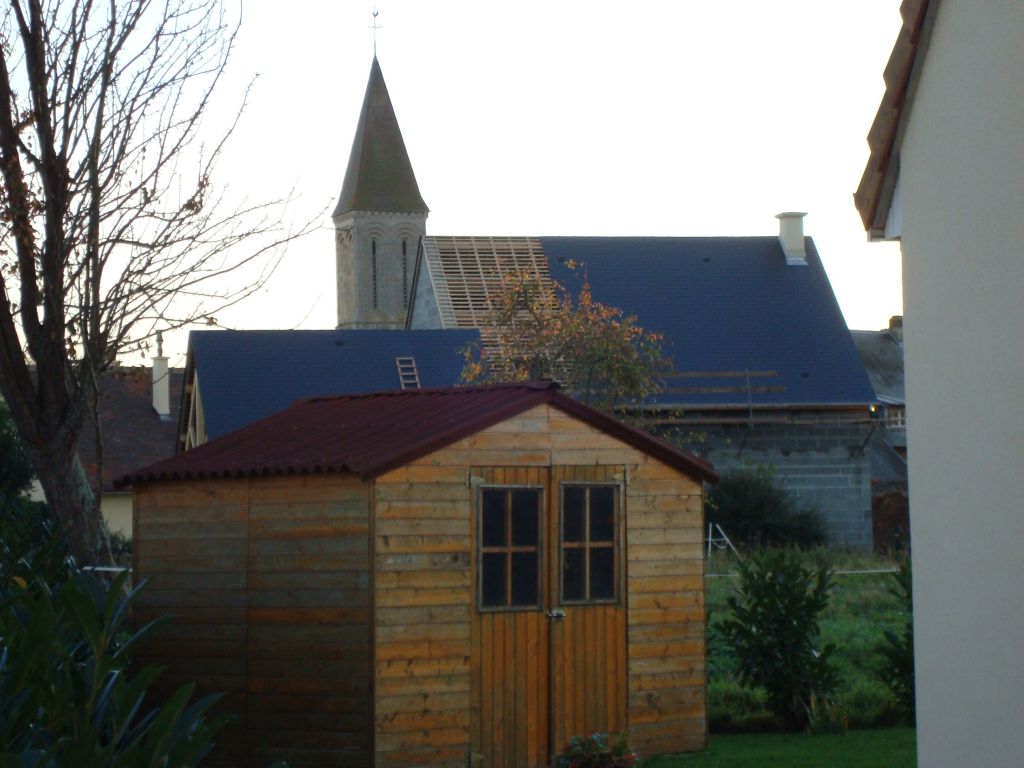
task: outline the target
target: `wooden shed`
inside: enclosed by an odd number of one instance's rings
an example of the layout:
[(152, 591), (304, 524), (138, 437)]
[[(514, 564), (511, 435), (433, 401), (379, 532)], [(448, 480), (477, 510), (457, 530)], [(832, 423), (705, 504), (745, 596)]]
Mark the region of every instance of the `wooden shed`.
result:
[(166, 664), (165, 685), (196, 679), (200, 689), (226, 692), (222, 708), (240, 715), (220, 739), (213, 762), (264, 767), (281, 758), (296, 766), (480, 765), (497, 768), (545, 766), (571, 736), (599, 731), (624, 732), (643, 754), (701, 749), (706, 742), (705, 623), (702, 546), (703, 482), (715, 479), (710, 464), (573, 400), (546, 383), (407, 391), (313, 399), (122, 479), (134, 486), (134, 566), (136, 579), (151, 578), (136, 609), (140, 622), (168, 612), (176, 617), (145, 649), (144, 661)]

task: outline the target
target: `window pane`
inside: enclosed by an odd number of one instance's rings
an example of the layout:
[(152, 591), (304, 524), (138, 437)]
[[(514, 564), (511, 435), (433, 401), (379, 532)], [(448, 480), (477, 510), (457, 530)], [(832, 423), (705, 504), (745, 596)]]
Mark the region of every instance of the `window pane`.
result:
[(585, 487), (565, 486), (563, 490), (563, 518), (562, 541), (569, 542), (582, 542), (584, 534), (584, 511)]
[(540, 494), (534, 490), (513, 490), (512, 495), (512, 535), (511, 542), (513, 546), (538, 546), (538, 530), (539, 504)]
[(515, 606), (530, 606), (538, 604), (538, 561), (536, 552), (514, 552), (512, 556), (512, 599), (511, 604)]
[(590, 488), (590, 542), (611, 542), (614, 537), (615, 488), (610, 486), (599, 486)]
[(506, 492), (502, 490), (491, 490), (485, 489), (482, 493), (483, 497), (482, 522), (482, 542), (484, 547), (497, 547), (506, 546), (505, 518), (505, 502)]
[(567, 601), (577, 601), (585, 599), (585, 587), (584, 558), (585, 550), (581, 548), (563, 549), (562, 574), (562, 600)]
[(506, 602), (506, 553), (484, 553), (482, 558), (481, 579), (481, 600), (484, 607), (504, 606)]
[(614, 551), (612, 547), (598, 547), (590, 549), (590, 598), (594, 600), (611, 599), (615, 598), (613, 561)]

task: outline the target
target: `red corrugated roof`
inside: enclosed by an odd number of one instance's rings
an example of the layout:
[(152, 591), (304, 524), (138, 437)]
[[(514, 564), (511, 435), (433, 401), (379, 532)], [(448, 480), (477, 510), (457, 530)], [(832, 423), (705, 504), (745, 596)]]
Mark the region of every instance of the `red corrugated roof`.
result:
[(305, 399), (278, 413), (191, 450), (120, 478), (117, 485), (166, 480), (351, 472), (368, 479), (401, 466), (545, 402), (690, 475), (714, 482), (717, 478), (710, 464), (660, 439), (564, 396), (553, 384), (545, 382), (397, 391)]

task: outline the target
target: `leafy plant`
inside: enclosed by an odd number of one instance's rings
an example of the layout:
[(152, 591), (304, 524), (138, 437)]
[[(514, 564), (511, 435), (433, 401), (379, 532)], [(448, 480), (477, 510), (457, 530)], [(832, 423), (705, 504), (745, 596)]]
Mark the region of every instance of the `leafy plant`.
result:
[(765, 688), (770, 709), (794, 727), (807, 727), (811, 720), (813, 702), (829, 701), (838, 686), (838, 674), (830, 658), (836, 648), (831, 643), (819, 649), (820, 618), (828, 603), (832, 584), (830, 571), (822, 568), (814, 572), (803, 566), (795, 554), (786, 550), (763, 550), (738, 565), (739, 584), (727, 601), (732, 617), (716, 624), (716, 629), (736, 662), (737, 677), (745, 686)]
[(877, 650), (884, 660), (878, 674), (879, 679), (889, 687), (900, 706), (913, 721), (915, 713), (915, 690), (912, 573), (910, 561), (906, 559), (893, 575), (893, 582), (889, 590), (890, 594), (898, 600), (906, 612), (906, 621), (902, 632), (898, 633), (888, 628), (884, 634), (884, 641), (878, 646)]
[(736, 469), (724, 474), (717, 485), (708, 493), (705, 512), (708, 523), (719, 524), (735, 543), (751, 546), (795, 545), (805, 549), (827, 543), (827, 534), (823, 518), (813, 508), (800, 508), (790, 493), (778, 483), (771, 469), (762, 466), (755, 469)]
[(471, 345), (464, 350), (465, 363), (461, 377), (465, 383), (538, 380), (555, 380), (582, 402), (609, 412), (624, 405), (641, 403), (662, 388), (661, 376), (672, 366), (662, 353), (661, 336), (638, 327), (635, 317), (595, 300), (585, 274), (574, 293), (551, 281), (526, 272), (503, 276), (493, 298), (484, 331), (485, 346)]
[(194, 686), (179, 687), (166, 702), (155, 702), (146, 693), (160, 671), (151, 666), (134, 673), (129, 667), (131, 651), (157, 626), (157, 621), (133, 631), (129, 624), (129, 610), (141, 587), (126, 591), (127, 574), (120, 575), (110, 586), (76, 567), (51, 522), (40, 519), (45, 510), (9, 506), (0, 516), (0, 673), (0, 765), (42, 768), (70, 765), (145, 768), (195, 766), (210, 749), (211, 739), (225, 719), (206, 717), (217, 697), (205, 697), (189, 705)]
[(589, 736), (574, 736), (565, 747), (558, 759), (558, 768), (628, 768), (637, 764), (640, 756), (628, 746), (624, 735), (612, 735), (605, 733), (595, 733)]

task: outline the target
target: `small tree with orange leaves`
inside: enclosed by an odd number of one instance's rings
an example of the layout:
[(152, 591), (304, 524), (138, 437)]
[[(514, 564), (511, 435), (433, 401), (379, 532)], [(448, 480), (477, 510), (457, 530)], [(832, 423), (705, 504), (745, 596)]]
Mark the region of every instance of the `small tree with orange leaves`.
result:
[(662, 354), (661, 336), (638, 327), (635, 317), (595, 300), (585, 275), (578, 293), (573, 295), (553, 281), (530, 273), (515, 273), (502, 278), (500, 289), (492, 299), (488, 323), (481, 331), (481, 343), (466, 347), (462, 380), (467, 383), (539, 380), (556, 380), (573, 396), (586, 404), (608, 412), (639, 405), (661, 388), (661, 377), (672, 365)]

